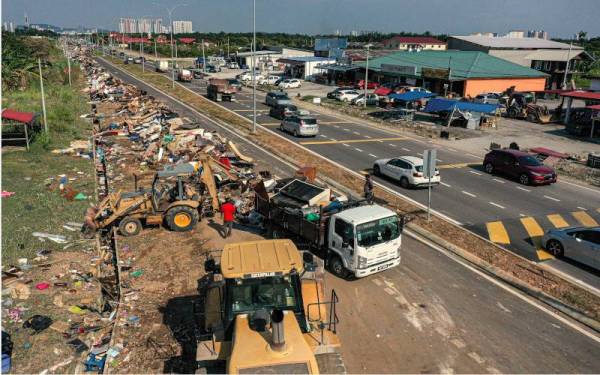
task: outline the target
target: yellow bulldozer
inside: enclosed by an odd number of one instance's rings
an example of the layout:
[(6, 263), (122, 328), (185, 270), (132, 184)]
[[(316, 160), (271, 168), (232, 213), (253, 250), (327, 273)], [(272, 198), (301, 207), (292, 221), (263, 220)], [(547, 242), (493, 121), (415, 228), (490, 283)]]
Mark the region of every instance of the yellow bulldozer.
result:
[[(214, 212), (220, 209), (218, 194), (213, 171), (215, 167), (222, 169), (232, 181), (238, 178), (229, 172), (226, 167), (214, 160), (209, 155), (203, 154), (198, 156), (198, 163), (186, 163), (168, 166), (155, 174), (150, 189), (138, 188), (137, 183), (133, 192), (125, 192), (119, 191), (109, 194), (95, 207), (90, 207), (86, 212), (82, 231), (85, 237), (91, 237), (99, 230), (117, 226), (122, 236), (130, 236), (137, 235), (143, 229), (143, 225), (159, 225), (164, 222), (167, 228), (174, 231), (191, 231), (200, 219), (200, 211), (206, 199)], [(201, 191), (197, 188), (202, 185)]]
[(220, 368), (231, 374), (248, 373), (345, 373), (345, 367), (339, 352), (340, 342), (335, 331), (339, 321), (336, 311), (338, 298), (334, 290), (327, 296), (324, 290), (324, 271), (322, 263), (308, 252), (301, 253), (290, 239), (276, 239), (227, 244), (222, 251), (219, 264), (212, 258), (204, 262), (209, 281), (201, 289), (204, 310), (202, 318), (205, 335), (198, 344), (196, 360), (200, 370)]

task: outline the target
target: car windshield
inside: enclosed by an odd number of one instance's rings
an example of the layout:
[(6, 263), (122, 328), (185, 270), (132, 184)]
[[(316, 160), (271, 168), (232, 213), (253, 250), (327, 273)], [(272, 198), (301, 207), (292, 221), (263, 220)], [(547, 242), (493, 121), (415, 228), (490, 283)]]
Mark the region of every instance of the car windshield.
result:
[(392, 216), (357, 225), (357, 237), (358, 245), (364, 247), (369, 247), (398, 238), (400, 234), (400, 224), (398, 216)]
[(265, 309), (269, 311), (273, 309), (286, 309), (295, 308), (297, 299), (295, 287), (293, 287), (292, 278), (289, 274), (285, 276), (279, 276), (232, 280), (229, 289), (229, 297), (231, 300), (232, 312), (236, 313), (254, 311), (261, 309)]
[(519, 158), (519, 161), (521, 165), (530, 166), (539, 166), (544, 165), (538, 161), (539, 160), (532, 156), (524, 156)]

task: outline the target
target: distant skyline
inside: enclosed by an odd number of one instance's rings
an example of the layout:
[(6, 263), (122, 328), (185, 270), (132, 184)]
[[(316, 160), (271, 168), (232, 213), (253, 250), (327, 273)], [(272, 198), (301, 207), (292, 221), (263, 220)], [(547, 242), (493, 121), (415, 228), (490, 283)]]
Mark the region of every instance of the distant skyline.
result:
[[(257, 31), (311, 34), (333, 34), (338, 30), (345, 34), (360, 30), (379, 31), (385, 33), (402, 31), (420, 33), (427, 31), (437, 34), (465, 35), (475, 32), (494, 32), (504, 34), (511, 30), (546, 30), (552, 38), (567, 38), (582, 30), (587, 32), (589, 37), (600, 36), (600, 0), (357, 0), (257, 0)], [(252, 0), (228, 0), (224, 1), (204, 0), (30, 0), (2, 0), (2, 21), (23, 24), (26, 12), (31, 23), (43, 23), (70, 28), (81, 26), (117, 30), (119, 17), (160, 17), (168, 24), (168, 15), (164, 7), (172, 7), (178, 4), (188, 4), (173, 11), (173, 20), (189, 20), (193, 22), (195, 32), (251, 32)]]

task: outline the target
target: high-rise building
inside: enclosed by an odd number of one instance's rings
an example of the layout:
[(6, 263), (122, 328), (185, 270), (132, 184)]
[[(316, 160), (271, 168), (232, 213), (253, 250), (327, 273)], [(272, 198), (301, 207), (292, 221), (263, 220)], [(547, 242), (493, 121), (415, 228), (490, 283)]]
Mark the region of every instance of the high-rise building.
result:
[(540, 30), (529, 30), (527, 34), (528, 37), (532, 38), (545, 39), (547, 40), (548, 38), (548, 34), (546, 31)]
[(510, 31), (506, 36), (506, 37), (513, 38), (523, 38), (526, 36), (525, 31), (519, 30), (512, 30), (514, 31)]
[(193, 31), (192, 25), (192, 21), (173, 21), (173, 33), (175, 34), (179, 34), (192, 33)]
[(138, 28), (137, 32), (140, 33), (152, 33), (153, 29), (153, 21), (154, 20), (150, 19), (143, 18), (138, 20)]
[(130, 18), (120, 18), (119, 25), (119, 32), (121, 33), (128, 34), (137, 33), (138, 31), (138, 23), (136, 19)]
[(11, 22), (9, 22), (9, 32), (14, 33), (14, 24), (11, 20)]
[(158, 19), (154, 19), (152, 30), (152, 32), (157, 34), (163, 32), (162, 27), (162, 19), (160, 18), (156, 18)]

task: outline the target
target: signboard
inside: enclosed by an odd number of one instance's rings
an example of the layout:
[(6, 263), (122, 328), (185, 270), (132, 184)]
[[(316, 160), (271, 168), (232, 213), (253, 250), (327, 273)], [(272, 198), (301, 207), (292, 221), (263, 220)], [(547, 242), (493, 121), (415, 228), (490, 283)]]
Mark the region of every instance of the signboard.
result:
[(388, 72), (406, 75), (416, 76), (416, 66), (408, 66), (389, 64), (381, 64), (381, 70), (384, 72)]
[(423, 78), (427, 78), (440, 79), (449, 80), (450, 76), (450, 69), (444, 69), (426, 68), (422, 68), (421, 71), (421, 75)]
[(423, 156), (423, 173), (426, 178), (434, 177), (435, 173), (436, 161), (436, 149), (431, 149), (429, 150), (425, 150)]

